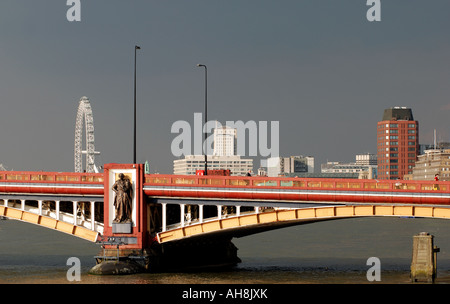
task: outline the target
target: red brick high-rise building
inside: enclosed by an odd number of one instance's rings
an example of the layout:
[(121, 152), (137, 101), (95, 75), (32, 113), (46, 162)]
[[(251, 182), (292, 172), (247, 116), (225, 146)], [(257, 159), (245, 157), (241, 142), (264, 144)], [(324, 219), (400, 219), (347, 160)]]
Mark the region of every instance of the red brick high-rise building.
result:
[(399, 107), (395, 107), (384, 110), (383, 119), (377, 123), (377, 151), (378, 179), (402, 179), (405, 174), (411, 174), (419, 152), (419, 122), (414, 120), (411, 108)]

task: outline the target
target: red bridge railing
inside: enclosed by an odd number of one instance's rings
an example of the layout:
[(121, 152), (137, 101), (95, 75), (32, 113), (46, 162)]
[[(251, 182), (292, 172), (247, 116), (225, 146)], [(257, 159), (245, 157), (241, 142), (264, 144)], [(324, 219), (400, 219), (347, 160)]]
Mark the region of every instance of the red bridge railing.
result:
[(0, 173), (0, 182), (31, 182), (29, 183), (37, 182), (66, 183), (71, 182), (80, 183), (103, 184), (104, 177), (103, 173), (82, 173), (60, 172), (53, 172), (19, 171), (4, 171)]
[(349, 179), (337, 179), (327, 178), (323, 179), (315, 178), (291, 178), (275, 177), (269, 178), (267, 177), (209, 176), (162, 175), (158, 174), (145, 176), (145, 185), (158, 185), (165, 184), (167, 185), (204, 186), (248, 187), (289, 188), (340, 190), (354, 190), (358, 189), (363, 190), (403, 190), (423, 192), (424, 191), (436, 191), (450, 193), (450, 182), (438, 181), (424, 181), (402, 180), (379, 180), (373, 179), (369, 180)]

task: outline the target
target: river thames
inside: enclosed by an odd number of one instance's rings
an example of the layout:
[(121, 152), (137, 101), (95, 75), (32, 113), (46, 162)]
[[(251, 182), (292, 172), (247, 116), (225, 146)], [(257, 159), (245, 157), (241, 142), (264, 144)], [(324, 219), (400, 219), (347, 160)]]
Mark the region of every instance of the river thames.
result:
[[(446, 284), (450, 282), (450, 221), (446, 220), (407, 218), (355, 218), (343, 220), (337, 220), (297, 226), (266, 232), (232, 240), (238, 248), (238, 255), (243, 262), (234, 268), (224, 271), (180, 273), (150, 273), (120, 276), (96, 276), (88, 274), (88, 270), (95, 265), (94, 256), (100, 252), (100, 245), (34, 225), (13, 220), (0, 220), (0, 283), (5, 284), (174, 284), (384, 284), (411, 284), (409, 274), (411, 261), (413, 236), (421, 232), (427, 232), (435, 236), (434, 242), (440, 249), (438, 256), (438, 274), (435, 284)], [(368, 282), (366, 275), (371, 265), (366, 265), (369, 257), (378, 257), (381, 263), (381, 282)], [(71, 265), (66, 265), (68, 257), (78, 257), (81, 262), (81, 281), (71, 282), (67, 280), (67, 273)]]

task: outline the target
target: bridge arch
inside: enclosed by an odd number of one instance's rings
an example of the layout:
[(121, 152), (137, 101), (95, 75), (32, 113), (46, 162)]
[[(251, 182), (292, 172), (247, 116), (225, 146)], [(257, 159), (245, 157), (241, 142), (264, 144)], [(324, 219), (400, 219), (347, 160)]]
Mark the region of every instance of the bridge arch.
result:
[[(86, 202), (84, 201), (76, 201), (70, 202), (41, 200), (37, 201), (37, 206), (34, 206), (33, 201), (23, 200), (14, 200), (4, 199), (4, 205), (0, 206), (0, 216), (33, 224), (61, 232), (87, 240), (91, 242), (96, 242), (103, 229), (103, 224), (94, 220), (97, 218), (95, 211), (95, 201)], [(63, 203), (72, 204), (71, 213), (64, 211)], [(88, 215), (85, 214), (85, 204), (89, 204), (90, 211)], [(49, 207), (53, 203), (53, 208)]]
[(430, 206), (416, 206), (380, 205), (340, 205), (336, 206), (326, 206), (292, 209), (280, 209), (267, 212), (246, 214), (217, 219), (189, 225), (158, 233), (157, 235), (159, 243), (164, 243), (185, 240), (189, 238), (211, 237), (213, 235), (226, 235), (230, 237), (240, 237), (257, 233), (285, 227), (329, 220), (363, 217), (385, 216), (390, 217), (408, 217), (429, 218), (450, 219), (450, 208)]

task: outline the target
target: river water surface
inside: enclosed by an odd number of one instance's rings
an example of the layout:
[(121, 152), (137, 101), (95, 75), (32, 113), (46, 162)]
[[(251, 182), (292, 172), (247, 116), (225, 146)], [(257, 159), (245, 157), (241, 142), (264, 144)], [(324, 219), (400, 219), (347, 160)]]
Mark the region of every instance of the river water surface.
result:
[[(34, 225), (13, 220), (0, 220), (0, 284), (72, 284), (76, 283), (91, 284), (372, 284), (377, 283), (400, 284), (410, 284), (409, 269), (411, 261), (413, 236), (424, 231), (434, 235), (435, 244), (441, 249), (438, 255), (438, 276), (435, 283), (445, 284), (450, 282), (450, 220), (400, 218), (357, 218), (316, 223), (275, 230), (232, 240), (239, 249), (238, 254), (242, 261), (238, 266), (226, 271), (182, 273), (151, 273), (121, 276), (94, 276), (87, 273), (95, 264), (93, 257), (100, 252), (100, 246), (65, 234)], [(368, 257), (378, 257), (381, 262), (381, 282), (368, 282), (366, 275), (371, 265), (366, 265)], [(67, 272), (71, 266), (66, 265), (68, 257), (76, 257), (81, 260), (81, 282), (68, 282)]]

